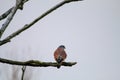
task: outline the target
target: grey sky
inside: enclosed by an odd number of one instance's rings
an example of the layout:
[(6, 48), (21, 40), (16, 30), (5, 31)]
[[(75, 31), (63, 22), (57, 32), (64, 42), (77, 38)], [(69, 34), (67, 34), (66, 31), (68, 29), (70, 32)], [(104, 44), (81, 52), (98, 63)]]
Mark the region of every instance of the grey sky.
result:
[[(34, 25), (29, 29), (13, 39), (10, 43), (4, 45), (4, 46), (0, 47), (0, 56), (5, 58), (17, 60), (22, 60), (37, 59), (43, 61), (54, 61), (53, 54), (54, 51), (59, 45), (64, 44), (66, 47), (66, 51), (68, 55), (66, 61), (74, 61), (78, 62), (76, 66), (70, 67), (62, 67), (59, 69), (51, 67), (47, 68), (32, 68), (32, 80), (66, 80), (64, 79), (73, 80), (120, 80), (120, 4), (119, 6), (120, 2), (119, 0), (85, 0), (81, 2), (72, 3), (65, 5), (53, 12), (40, 21)], [(22, 27), (33, 20), (48, 9), (57, 4), (59, 0), (48, 0), (47, 2), (43, 0), (31, 0), (25, 4), (23, 12), (19, 10), (10, 25), (7, 29), (3, 37), (3, 38), (10, 34), (11, 33)], [(0, 76), (1, 80), (9, 80), (5, 77), (8, 75), (11, 76), (10, 72), (12, 72), (10, 67), (7, 65), (0, 64)], [(1, 0), (0, 10), (0, 14), (4, 13), (7, 10), (14, 5), (15, 0), (11, 1), (5, 0)], [(2, 69), (9, 69), (6, 72)], [(2, 25), (3, 21), (0, 24)]]

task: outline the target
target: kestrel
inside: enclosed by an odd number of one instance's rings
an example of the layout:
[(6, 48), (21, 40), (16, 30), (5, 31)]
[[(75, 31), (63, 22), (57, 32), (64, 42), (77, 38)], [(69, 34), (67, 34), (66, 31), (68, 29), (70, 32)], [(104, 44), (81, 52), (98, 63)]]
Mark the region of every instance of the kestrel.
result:
[(66, 59), (67, 55), (65, 51), (64, 52), (65, 46), (64, 45), (60, 45), (55, 51), (54, 54), (54, 58), (59, 65), (57, 68), (60, 68), (61, 65), (64, 60)]

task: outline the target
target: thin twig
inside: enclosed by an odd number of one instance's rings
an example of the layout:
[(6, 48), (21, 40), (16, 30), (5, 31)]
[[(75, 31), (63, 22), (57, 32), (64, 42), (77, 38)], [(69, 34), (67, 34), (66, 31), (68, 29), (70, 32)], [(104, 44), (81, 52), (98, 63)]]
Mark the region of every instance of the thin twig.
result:
[[(53, 67), (57, 67), (59, 64), (55, 62), (43, 62), (36, 60), (31, 60), (22, 62), (24, 61), (15, 61), (6, 59), (0, 58), (0, 62), (3, 63), (9, 64), (12, 65), (27, 66), (38, 67), (51, 67), (49, 66)], [(63, 66), (72, 66), (76, 64), (78, 62), (64, 62), (60, 65)]]
[(24, 76), (26, 68), (26, 66), (23, 66), (22, 69), (22, 75), (21, 80), (24, 80)]
[(10, 35), (1, 41), (0, 42), (0, 46), (8, 42), (10, 42), (11, 39), (19, 34), (29, 28), (37, 22), (52, 12), (58, 8), (62, 6), (67, 3), (77, 1), (83, 1), (81, 0), (65, 0), (61, 2), (47, 11), (34, 20), (30, 23), (28, 24), (27, 24), (20, 29)]
[(0, 16), (0, 20), (5, 19), (10, 13), (13, 8), (14, 7), (11, 8)]

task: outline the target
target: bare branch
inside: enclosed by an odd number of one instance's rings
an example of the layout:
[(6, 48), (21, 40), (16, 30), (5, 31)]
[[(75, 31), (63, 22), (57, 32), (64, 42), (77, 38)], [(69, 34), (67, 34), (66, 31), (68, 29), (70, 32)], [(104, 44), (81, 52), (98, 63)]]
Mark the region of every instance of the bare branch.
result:
[(17, 31), (13, 33), (4, 39), (5, 40), (0, 41), (0, 46), (8, 42), (10, 42), (11, 39), (19, 34), (29, 28), (37, 22), (52, 12), (58, 8), (62, 6), (67, 3), (77, 1), (83, 1), (81, 0), (65, 0), (61, 2), (47, 11), (34, 20), (30, 23), (25, 25), (25, 26), (20, 29)]
[(14, 7), (11, 8), (0, 16), (0, 20), (5, 19), (10, 13), (13, 8)]
[[(57, 67), (59, 64), (55, 62), (43, 62), (36, 60), (31, 60), (23, 62), (21, 61), (15, 61), (6, 59), (0, 58), (0, 62), (3, 63), (14, 65), (25, 66), (39, 67), (51, 67), (49, 66), (53, 67)], [(76, 64), (78, 62), (64, 62), (60, 65), (63, 66), (72, 66)]]
[[(0, 39), (2, 35), (6, 29), (13, 18), (20, 4), (17, 4), (19, 5), (15, 5), (12, 9), (11, 12), (8, 17), (6, 21), (2, 26), (0, 30)], [(22, 3), (22, 0), (21, 1)], [(17, 3), (17, 2), (16, 1), (16, 3)]]
[(21, 80), (24, 80), (24, 76), (26, 68), (26, 66), (23, 66), (22, 69), (22, 75)]
[(8, 10), (8, 11), (1, 16), (2, 18), (0, 19), (6, 18), (8, 16), (7, 20), (6, 21), (2, 26), (0, 30), (0, 37), (1, 39), (2, 35), (8, 26), (9, 24), (12, 20), (14, 16), (18, 9), (21, 9), (22, 11), (24, 3), (28, 1), (29, 0), (16, 0), (16, 5)]
[(19, 5), (18, 9), (23, 10), (23, 6), (25, 2), (30, 1), (28, 0), (22, 0), (22, 3), (21, 0), (16, 0), (16, 4), (20, 4)]
[[(0, 16), (0, 20), (5, 19), (11, 12), (13, 8), (14, 7), (11, 8), (4, 13)], [(23, 0), (21, 4), (19, 5), (19, 9), (22, 10), (23, 8), (24, 3), (28, 1), (29, 0)], [(16, 1), (16, 3), (17, 3), (17, 2)]]

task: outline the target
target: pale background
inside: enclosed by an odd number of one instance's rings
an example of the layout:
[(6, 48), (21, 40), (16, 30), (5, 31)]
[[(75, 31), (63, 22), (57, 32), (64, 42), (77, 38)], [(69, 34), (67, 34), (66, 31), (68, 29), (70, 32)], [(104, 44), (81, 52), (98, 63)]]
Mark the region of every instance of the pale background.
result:
[[(43, 61), (47, 61), (52, 62), (54, 61), (53, 54), (54, 51), (59, 45), (64, 44), (66, 47), (66, 51), (68, 55), (66, 61), (76, 61), (77, 63), (75, 66), (71, 67), (62, 67), (59, 69), (53, 67), (41, 68), (40, 67), (34, 68), (27, 67), (26, 73), (25, 74), (26, 80), (30, 79), (31, 80), (120, 80), (120, 0), (85, 0), (79, 2), (67, 4), (58, 9), (50, 14), (40, 21), (38, 22), (29, 29), (18, 36), (11, 40), (11, 42), (4, 45), (0, 47), (0, 57), (15, 60), (19, 60), (23, 61), (33, 59)], [(30, 0), (25, 4), (24, 8), (25, 9), (21, 11), (19, 10), (16, 14), (13, 20), (5, 32), (2, 38), (3, 39), (4, 38), (13, 32), (34, 20), (34, 19), (47, 10), (56, 4), (60, 2), (60, 0)], [(17, 68), (10, 65), (0, 63), (0, 80), (12, 80), (12, 75), (14, 74), (12, 70), (14, 70)], [(15, 4), (15, 0), (0, 0), (0, 15), (6, 11)], [(16, 80), (20, 80), (21, 74), (21, 67), (19, 67), (18, 74), (19, 79)], [(4, 20), (0, 22), (0, 26), (2, 25), (5, 20)], [(26, 78), (29, 77), (28, 79)]]

